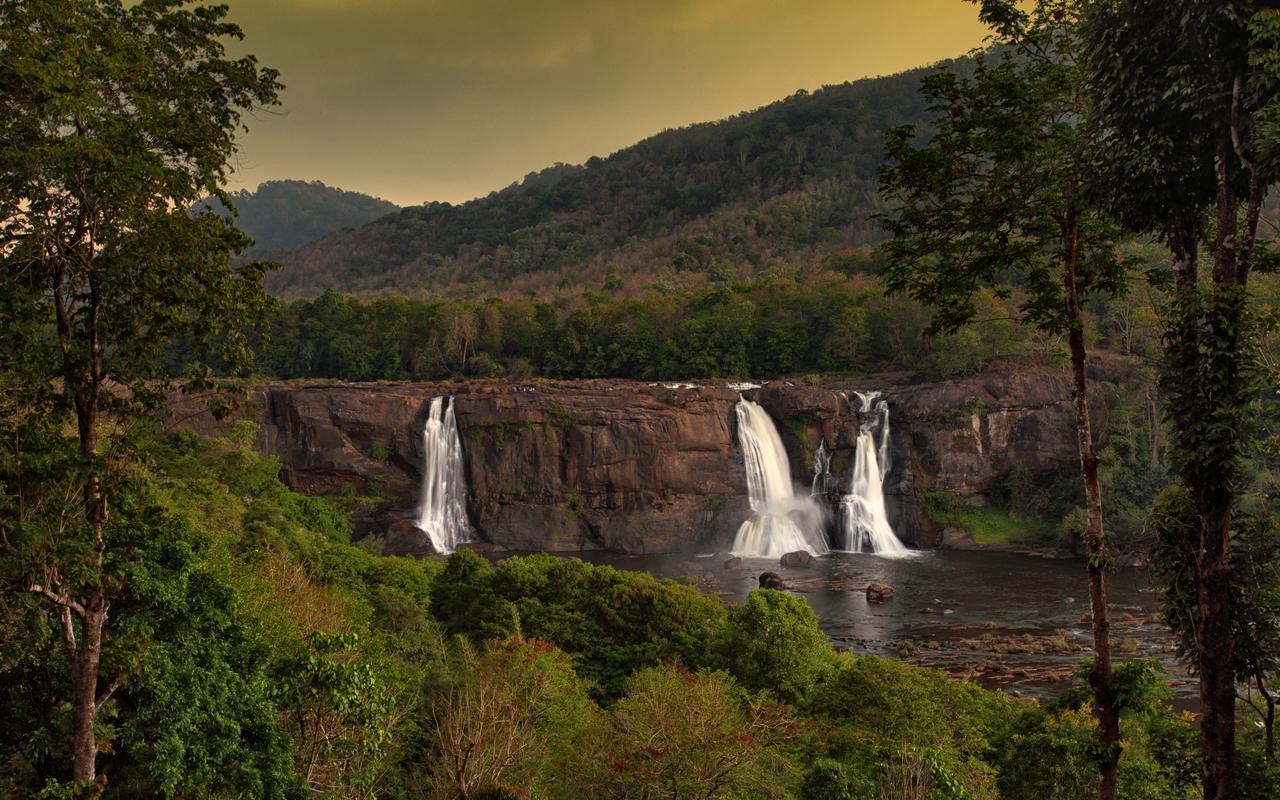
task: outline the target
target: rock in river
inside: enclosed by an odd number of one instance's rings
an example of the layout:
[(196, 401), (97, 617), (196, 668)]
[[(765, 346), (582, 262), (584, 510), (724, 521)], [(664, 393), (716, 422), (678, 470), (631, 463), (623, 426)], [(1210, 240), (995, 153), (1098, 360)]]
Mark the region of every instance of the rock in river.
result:
[(780, 566), (790, 568), (811, 566), (815, 560), (814, 556), (809, 552), (802, 550), (797, 550), (783, 555), (780, 560)]
[(868, 602), (878, 603), (891, 599), (894, 593), (893, 587), (886, 583), (878, 581), (873, 581), (868, 586), (866, 590), (866, 595)]
[(772, 572), (764, 572), (759, 577), (759, 584), (761, 588), (783, 590), (786, 588), (781, 576)]

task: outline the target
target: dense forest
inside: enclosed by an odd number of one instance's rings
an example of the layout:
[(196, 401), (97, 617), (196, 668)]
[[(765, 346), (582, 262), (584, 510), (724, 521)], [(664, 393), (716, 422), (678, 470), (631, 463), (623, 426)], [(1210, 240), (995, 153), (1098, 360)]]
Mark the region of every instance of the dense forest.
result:
[[(268, 288), (284, 296), (313, 295), (326, 288), (350, 292), (435, 290), (440, 292), (545, 290), (566, 282), (579, 285), (599, 281), (612, 272), (625, 287), (642, 288), (663, 273), (717, 268), (746, 278), (776, 263), (816, 259), (837, 249), (873, 242), (879, 235), (867, 217), (880, 209), (875, 174), (884, 157), (884, 130), (903, 123), (926, 123), (928, 111), (917, 89), (926, 69), (858, 81), (795, 96), (724, 121), (664, 132), (605, 158), (593, 158), (581, 167), (557, 165), (489, 196), (458, 205), (435, 203), (413, 207), (283, 256), (281, 269), (269, 276)], [(967, 61), (947, 64), (963, 70)]]
[[(237, 226), (255, 242), (245, 253), (245, 257), (262, 257), (304, 246), (329, 234), (363, 225), (397, 210), (397, 206), (389, 202), (360, 193), (327, 186), (320, 181), (274, 180), (261, 183), (254, 191), (246, 189), (229, 193), (228, 198), (234, 210)], [(231, 214), (218, 198), (205, 198), (192, 206), (195, 211), (209, 210), (223, 216)]]
[[(229, 438), (207, 440), (184, 434), (164, 436), (148, 448), (147, 465), (130, 475), (128, 513), (111, 532), (111, 547), (132, 548), (128, 588), (116, 603), (117, 631), (110, 663), (131, 673), (110, 701), (111, 750), (100, 757), (111, 797), (378, 797), (561, 798), (650, 796), (856, 798), (907, 797), (905, 787), (924, 787), (934, 797), (1018, 800), (1086, 796), (1093, 777), (1090, 718), (1080, 689), (1047, 706), (990, 692), (925, 668), (833, 650), (803, 597), (761, 588), (733, 609), (691, 585), (545, 555), (509, 558), (496, 565), (469, 551), (441, 561), (379, 555), (374, 539), (351, 543), (345, 508), (359, 499), (303, 497), (278, 482), (279, 462), (252, 452), (253, 428), (243, 425)], [(59, 697), (66, 665), (38, 597), (11, 597), (0, 620), (0, 796), (32, 797), (62, 776), (66, 757)], [(1198, 768), (1193, 726), (1164, 704), (1168, 687), (1150, 662), (1126, 666), (1122, 784), (1129, 799), (1191, 798)], [(1243, 741), (1249, 800), (1271, 797), (1261, 740), (1252, 733)]]

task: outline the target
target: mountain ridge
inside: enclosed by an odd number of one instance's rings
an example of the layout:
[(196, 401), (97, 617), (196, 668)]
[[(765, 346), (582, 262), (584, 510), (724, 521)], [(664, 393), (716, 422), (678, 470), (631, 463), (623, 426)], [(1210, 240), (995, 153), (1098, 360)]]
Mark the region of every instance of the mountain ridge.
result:
[[(253, 246), (245, 253), (245, 257), (267, 257), (304, 246), (333, 233), (363, 225), (398, 209), (394, 203), (362, 193), (329, 186), (318, 180), (279, 179), (261, 182), (254, 190), (244, 189), (227, 194), (236, 213), (237, 226), (254, 240)], [(226, 216), (232, 213), (216, 198), (207, 198), (195, 204), (195, 208)]]
[(956, 59), (898, 74), (833, 85), (811, 93), (803, 90), (777, 102), (721, 120), (663, 131), (603, 158), (594, 156), (581, 165), (554, 164), (487, 196), (456, 205), (436, 202), (400, 209), (356, 228), (335, 233), (281, 255), (281, 267), (268, 278), (268, 288), (285, 297), (313, 296), (328, 288), (351, 293), (540, 294), (557, 287), (607, 285), (634, 291), (660, 284), (696, 285), (701, 281), (795, 269), (874, 242), (879, 235), (867, 218), (880, 209), (875, 177), (882, 158), (884, 130), (903, 124), (928, 125), (928, 108), (917, 90), (921, 77), (936, 68), (965, 69), (968, 59)]

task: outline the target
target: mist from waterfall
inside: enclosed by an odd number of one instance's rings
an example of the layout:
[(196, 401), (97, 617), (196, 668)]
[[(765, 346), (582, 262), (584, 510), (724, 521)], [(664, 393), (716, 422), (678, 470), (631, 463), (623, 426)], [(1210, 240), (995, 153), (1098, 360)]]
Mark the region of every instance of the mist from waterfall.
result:
[[(841, 500), (841, 518), (844, 549), (857, 553), (872, 553), (885, 556), (901, 556), (911, 553), (895, 535), (888, 520), (883, 491), (883, 480), (887, 473), (889, 450), (889, 409), (887, 401), (880, 399), (878, 392), (855, 394), (860, 399), (862, 423), (858, 438), (849, 494)], [(877, 443), (876, 428), (880, 434)]]
[(466, 512), (466, 485), (462, 450), (455, 419), (452, 398), (436, 397), (431, 402), (423, 433), (424, 467), (417, 526), (426, 533), (437, 553), (450, 553), (459, 545), (472, 540), (472, 533)]
[(743, 452), (752, 516), (739, 527), (731, 553), (741, 557), (779, 558), (786, 553), (803, 550), (816, 556), (829, 551), (822, 530), (822, 510), (812, 497), (795, 494), (788, 458), (775, 425), (765, 410), (756, 403), (743, 399), (736, 406), (739, 439)]

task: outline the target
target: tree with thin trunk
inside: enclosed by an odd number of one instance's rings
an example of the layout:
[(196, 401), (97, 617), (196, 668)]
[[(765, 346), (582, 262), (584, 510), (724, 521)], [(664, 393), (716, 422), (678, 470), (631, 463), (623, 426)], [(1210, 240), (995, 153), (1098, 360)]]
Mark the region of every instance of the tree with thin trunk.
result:
[(893, 238), (886, 245), (888, 287), (934, 307), (933, 331), (950, 332), (974, 322), (977, 293), (987, 289), (1019, 302), (1024, 322), (1048, 334), (1065, 338), (1069, 353), (1080, 469), (1087, 511), (1085, 543), (1095, 656), (1088, 672), (1098, 730), (1099, 798), (1115, 799), (1120, 751), (1119, 704), (1113, 679), (1106, 574), (1113, 559), (1105, 535), (1102, 496), (1090, 410), (1084, 304), (1091, 294), (1115, 295), (1123, 291), (1126, 262), (1116, 254), (1119, 230), (1094, 202), (1091, 182), (1094, 142), (1088, 122), (1089, 101), (1076, 54), (1080, 4), (1069, 0), (1039, 0), (1029, 12), (1011, 0), (982, 0), (980, 18), (993, 29), (993, 49), (975, 55), (971, 76), (944, 71), (925, 78), (922, 89), (936, 114), (929, 141), (918, 145), (916, 131), (909, 127), (890, 131), (882, 188), (894, 210), (882, 219)]
[[(136, 433), (159, 409), (171, 382), (158, 380), (165, 347), (182, 336), (203, 340), (232, 366), (248, 358), (244, 327), (264, 308), (263, 265), (233, 266), (229, 257), (248, 243), (231, 222), (213, 214), (189, 214), (192, 203), (211, 194), (230, 204), (222, 189), (245, 111), (275, 104), (279, 85), (274, 71), (262, 68), (253, 57), (228, 57), (223, 42), (242, 36), (223, 6), (193, 6), (185, 0), (0, 0), (0, 392), (4, 394), (3, 438), (17, 462), (12, 483), (0, 488), (0, 587), (41, 597), (57, 622), (68, 668), (67, 701), (71, 710), (68, 776), (83, 794), (98, 792), (104, 779), (97, 771), (97, 755), (107, 747), (97, 724), (100, 712), (129, 674), (131, 664), (112, 657), (112, 604), (123, 590), (130, 552), (113, 548), (113, 511), (123, 478), (137, 458)], [(208, 387), (208, 371), (192, 372), (192, 384)]]
[[(1166, 312), (1162, 390), (1172, 466), (1188, 496), (1187, 511), (1197, 535), (1185, 541), (1195, 599), (1195, 667), (1199, 674), (1204, 797), (1208, 800), (1233, 798), (1237, 685), (1230, 545), (1243, 479), (1243, 457), (1253, 437), (1260, 393), (1255, 328), (1247, 297), (1248, 277), (1266, 249), (1256, 236), (1264, 198), (1279, 176), (1276, 145), (1280, 142), (1280, 3), (1270, 0), (1096, 0), (1086, 16), (1084, 50), (1103, 148), (1098, 163), (1114, 215), (1133, 231), (1158, 235), (1170, 251), (1171, 269), (1157, 278), (1172, 286), (1173, 298)], [(1201, 250), (1212, 260), (1208, 274), (1200, 274)]]

